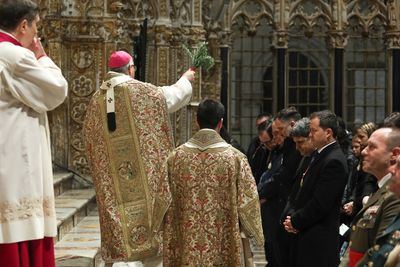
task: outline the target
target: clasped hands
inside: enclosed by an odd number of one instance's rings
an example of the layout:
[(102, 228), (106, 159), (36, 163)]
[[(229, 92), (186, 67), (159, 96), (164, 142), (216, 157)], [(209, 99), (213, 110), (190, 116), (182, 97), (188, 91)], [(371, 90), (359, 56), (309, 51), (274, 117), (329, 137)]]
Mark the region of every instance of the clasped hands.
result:
[(299, 231), (292, 226), (291, 217), (292, 216), (287, 216), (283, 224), (286, 231), (290, 233), (297, 234)]

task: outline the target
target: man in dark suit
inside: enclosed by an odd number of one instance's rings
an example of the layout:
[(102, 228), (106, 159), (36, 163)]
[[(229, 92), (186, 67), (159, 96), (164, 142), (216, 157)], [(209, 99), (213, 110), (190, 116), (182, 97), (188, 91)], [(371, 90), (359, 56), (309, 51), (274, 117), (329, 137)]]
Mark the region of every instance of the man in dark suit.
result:
[(262, 141), (262, 135), (268, 120), (271, 118), (271, 115), (266, 113), (262, 113), (257, 116), (256, 121), (256, 126), (258, 131), (258, 135), (252, 139), (247, 151), (246, 155), (250, 164), (252, 172), (257, 184), (258, 184), (261, 176), (267, 169), (267, 161), (269, 154), (269, 150)]
[[(353, 220), (350, 239), (350, 246), (348, 255), (349, 261), (348, 266), (352, 267), (356, 265), (364, 255), (367, 250), (376, 244), (377, 237), (381, 236), (387, 227), (400, 212), (400, 201), (389, 189), (391, 177), (390, 169), (396, 159), (400, 154), (400, 135), (399, 131), (391, 128), (381, 128), (372, 133), (368, 140), (367, 147), (362, 151), (363, 161), (363, 170), (377, 177), (379, 189), (370, 197), (365, 205), (357, 214)], [(342, 266), (346, 266), (346, 256)]]
[(338, 124), (336, 115), (330, 111), (325, 110), (313, 113), (310, 118), (310, 137), (313, 144), (317, 150), (314, 152), (308, 168), (304, 171), (303, 176), (298, 183), (297, 190), (293, 190), (290, 197), (291, 201), (291, 212), (286, 218), (284, 225), (286, 231), (295, 235), (293, 243), (292, 260), (292, 266), (296, 266), (301, 267), (305, 266), (310, 267), (314, 266), (335, 267), (339, 264), (339, 240), (338, 236), (339, 216), (342, 195), (346, 183), (347, 171), (347, 166), (346, 159), (336, 139)]
[[(296, 149), (301, 153), (302, 158), (296, 171), (294, 177), (295, 182), (292, 190), (295, 192), (299, 192), (300, 182), (303, 176), (303, 174), (307, 169), (311, 159), (311, 156), (315, 150), (315, 148), (309, 136), (310, 134), (310, 120), (306, 117), (296, 122), (291, 132), (291, 136), (296, 145)], [(289, 247), (286, 251), (285, 255), (286, 257), (285, 266), (293, 266), (293, 259), (289, 256), (292, 255), (295, 248), (293, 246), (296, 239), (296, 235), (290, 233), (286, 233), (287, 238), (289, 241)], [(285, 208), (281, 216), (280, 221), (283, 222), (288, 214), (290, 216), (293, 212), (293, 207), (292, 203), (296, 201), (295, 200), (296, 195), (289, 198)]]
[[(296, 122), (292, 129), (291, 136), (296, 145), (296, 148), (300, 153), (302, 157), (294, 176), (295, 182), (292, 189), (292, 192), (299, 192), (299, 188), (301, 179), (303, 178), (303, 174), (307, 169), (311, 160), (311, 157), (315, 151), (315, 147), (311, 141), (310, 134), (310, 119), (307, 117), (305, 117), (300, 120)], [(293, 203), (296, 201), (292, 193), (288, 199), (284, 212), (282, 214), (281, 219), (282, 223), (286, 218), (286, 216), (294, 212), (289, 209), (293, 209)]]
[(294, 107), (289, 107), (279, 111), (272, 124), (272, 131), (274, 143), (277, 147), (271, 154), (271, 167), (274, 171), (265, 182), (259, 184), (258, 189), (260, 200), (262, 204), (261, 209), (264, 229), (266, 229), (265, 235), (266, 241), (265, 248), (268, 267), (286, 267), (286, 255), (288, 247), (288, 239), (286, 233), (280, 225), (280, 218), (293, 185), (293, 178), (301, 158), (301, 154), (295, 149), (295, 144), (290, 136), (290, 133), (295, 122), (302, 117)]

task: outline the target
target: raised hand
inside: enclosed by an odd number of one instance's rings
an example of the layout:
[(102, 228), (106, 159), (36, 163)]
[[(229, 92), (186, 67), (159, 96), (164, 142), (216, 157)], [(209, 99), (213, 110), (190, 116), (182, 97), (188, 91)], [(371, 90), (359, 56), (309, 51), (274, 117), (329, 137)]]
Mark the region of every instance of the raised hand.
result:
[(33, 52), (34, 52), (36, 58), (39, 59), (41, 57), (46, 56), (46, 53), (43, 48), (42, 44), (40, 40), (40, 38), (34, 37), (33, 42), (31, 44), (28, 48), (29, 49)]
[(182, 76), (187, 78), (188, 80), (192, 82), (193, 80), (194, 82), (195, 76), (195, 71), (194, 71), (190, 69), (188, 69)]

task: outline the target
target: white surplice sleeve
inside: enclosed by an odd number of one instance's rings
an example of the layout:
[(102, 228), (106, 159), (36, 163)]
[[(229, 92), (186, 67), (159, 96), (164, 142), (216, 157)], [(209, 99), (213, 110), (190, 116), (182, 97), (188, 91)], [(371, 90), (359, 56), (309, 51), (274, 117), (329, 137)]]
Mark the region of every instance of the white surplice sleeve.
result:
[(187, 79), (188, 78), (182, 77), (173, 85), (160, 87), (166, 99), (169, 114), (170, 113), (172, 113), (180, 109), (189, 103), (190, 99), (192, 95), (192, 87), (191, 82)]
[(68, 89), (68, 85), (60, 70), (51, 59), (45, 56), (37, 60), (32, 52), (25, 52), (19, 59), (14, 66), (16, 66), (10, 72), (6, 71), (1, 71), (1, 78), (6, 86), (5, 90), (9, 91), (13, 97), (30, 107), (39, 113), (43, 113), (49, 110), (52, 110), (63, 102), (67, 95)]

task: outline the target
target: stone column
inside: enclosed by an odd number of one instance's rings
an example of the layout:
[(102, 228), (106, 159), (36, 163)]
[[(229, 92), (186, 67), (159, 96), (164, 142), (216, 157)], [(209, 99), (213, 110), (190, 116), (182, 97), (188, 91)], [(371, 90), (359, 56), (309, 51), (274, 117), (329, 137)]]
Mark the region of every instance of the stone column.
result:
[(333, 110), (336, 115), (343, 117), (344, 111), (344, 105), (345, 101), (344, 94), (344, 68), (345, 70), (344, 61), (344, 49), (347, 43), (347, 35), (345, 32), (345, 28), (347, 25), (347, 17), (346, 8), (345, 4), (343, 0), (334, 0), (331, 2), (332, 14), (332, 23), (330, 32), (328, 34), (327, 39), (328, 47), (333, 51), (332, 66), (333, 71), (333, 75), (331, 75), (331, 83), (333, 90), (333, 95), (330, 96), (333, 101)]
[(276, 66), (275, 71), (277, 79), (276, 80), (276, 85), (277, 91), (273, 93), (277, 100), (277, 110), (283, 109), (287, 104), (287, 86), (286, 82), (287, 78), (286, 65), (287, 50), (289, 37), (287, 31), (278, 31), (274, 33), (273, 45), (275, 49), (275, 58)]
[(386, 46), (388, 50), (391, 60), (389, 63), (388, 95), (391, 95), (391, 100), (388, 105), (388, 112), (396, 111), (400, 111), (400, 24), (400, 2), (393, 0), (387, 0), (387, 20), (388, 22), (386, 36)]
[(344, 85), (345, 87), (344, 80), (344, 68), (345, 70), (344, 61), (344, 48), (347, 43), (347, 37), (345, 33), (341, 31), (332, 31), (329, 35), (329, 43), (328, 45), (333, 51), (332, 65), (333, 73), (331, 76), (331, 82), (333, 90), (333, 95), (331, 96), (333, 100), (333, 110), (336, 115), (343, 117), (344, 105)]
[(275, 70), (276, 80), (276, 91), (274, 92), (274, 96), (277, 100), (276, 107), (278, 111), (286, 106), (287, 106), (287, 86), (286, 82), (287, 78), (286, 65), (287, 50), (288, 50), (289, 35), (288, 31), (290, 12), (290, 3), (285, 0), (281, 0), (279, 1), (275, 1), (275, 7), (274, 26), (275, 30), (273, 34), (273, 38), (272, 43), (275, 50), (275, 58), (276, 66)]
[(387, 47), (389, 54), (390, 61), (388, 67), (389, 67), (388, 84), (388, 95), (391, 95), (391, 100), (388, 104), (388, 112), (396, 111), (400, 111), (400, 31), (388, 31), (386, 34)]

